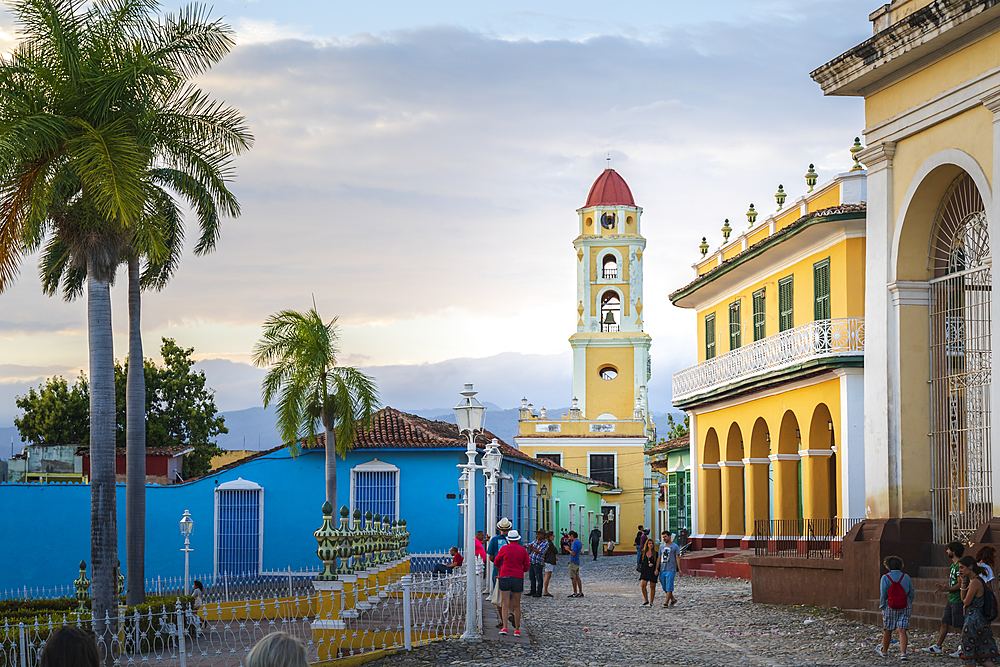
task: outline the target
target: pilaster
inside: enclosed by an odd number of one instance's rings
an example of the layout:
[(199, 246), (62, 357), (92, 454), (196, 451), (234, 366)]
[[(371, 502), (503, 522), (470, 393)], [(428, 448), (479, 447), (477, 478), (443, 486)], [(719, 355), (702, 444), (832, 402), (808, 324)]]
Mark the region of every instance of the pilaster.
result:
[[(991, 191), (996, 189), (992, 188), (992, 183), (1000, 173), (1000, 89), (996, 89), (982, 98), (983, 105), (993, 113), (993, 132)], [(1000, 489), (1000, 419), (993, 419), (991, 423), (991, 433), (992, 489)], [(987, 211), (989, 222), (989, 234), (994, 244), (1000, 244), (1000, 197), (996, 196), (995, 192), (991, 192), (991, 201)], [(992, 381), (990, 391), (991, 405), (1000, 405), (1000, 381)], [(1000, 378), (1000, 355), (993, 355), (991, 362), (992, 378)], [(992, 311), (992, 331), (1000, 331), (1000, 308), (994, 307)], [(993, 516), (1000, 516), (1000, 498), (994, 496), (992, 500)]]

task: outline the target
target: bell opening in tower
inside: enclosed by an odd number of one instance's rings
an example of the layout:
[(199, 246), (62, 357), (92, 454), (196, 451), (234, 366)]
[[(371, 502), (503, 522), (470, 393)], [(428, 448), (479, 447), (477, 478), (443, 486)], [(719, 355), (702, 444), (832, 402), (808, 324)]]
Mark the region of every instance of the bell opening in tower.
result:
[(603, 279), (608, 279), (613, 280), (617, 279), (618, 275), (617, 259), (614, 255), (608, 254), (603, 258), (602, 265), (602, 275)]
[(620, 326), (621, 300), (617, 292), (610, 290), (601, 297), (601, 332), (619, 332)]

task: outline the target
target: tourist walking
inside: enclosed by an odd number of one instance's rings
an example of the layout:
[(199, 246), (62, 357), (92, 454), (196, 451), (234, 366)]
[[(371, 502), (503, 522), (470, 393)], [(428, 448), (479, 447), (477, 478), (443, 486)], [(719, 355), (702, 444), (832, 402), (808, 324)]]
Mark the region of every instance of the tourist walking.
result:
[(639, 525), (636, 536), (634, 542), (634, 546), (636, 550), (636, 566), (637, 570), (638, 570), (642, 544), (645, 538), (644, 530), (642, 525)]
[(909, 576), (902, 572), (903, 560), (897, 556), (887, 556), (882, 563), (889, 572), (880, 579), (880, 607), (883, 617), (883, 634), (881, 646), (876, 648), (876, 653), (881, 657), (886, 657), (893, 630), (898, 630), (901, 660), (908, 659), (907, 651), (908, 627), (915, 591)]
[(595, 526), (591, 532), (590, 531), (589, 539), (593, 560), (596, 561), (600, 550), (601, 540), (601, 531)]
[(531, 543), (526, 547), (529, 554), (529, 568), (530, 590), (528, 594), (531, 597), (541, 597), (543, 589), (544, 556), (548, 546), (548, 542), (546, 538), (546, 531), (542, 530), (538, 530), (535, 534), (535, 541)]
[[(996, 599), (988, 588), (982, 576), (985, 572), (972, 556), (964, 556), (958, 561), (961, 586), (960, 590), (964, 607), (965, 615), (962, 630), (960, 657), (965, 665), (983, 665), (987, 667), (995, 667), (994, 659), (998, 656), (997, 645), (993, 636), (991, 624), (996, 614)], [(984, 606), (988, 596), (992, 598), (991, 609), (985, 611)], [(986, 615), (987, 611), (991, 612), (992, 619)]]
[(571, 541), (569, 548), (570, 559), (569, 566), (569, 575), (573, 589), (573, 593), (567, 596), (574, 598), (584, 597), (580, 575), (580, 554), (582, 550), (582, 545), (575, 531), (569, 531), (568, 535)]
[(529, 557), (526, 548), (519, 544), (521, 537), (515, 529), (507, 534), (508, 543), (501, 548), (495, 558), (495, 562), (499, 568), (499, 576), (498, 581), (501, 593), (503, 625), (499, 634), (504, 635), (508, 634), (507, 625), (509, 619), (513, 624), (514, 637), (520, 637), (520, 627), (521, 611), (520, 602), (524, 584), (524, 573), (529, 570)]
[[(512, 528), (512, 524), (507, 517), (503, 517), (497, 524), (498, 534), (491, 539), (486, 550), (489, 562), (494, 564), (492, 572), (491, 586), (490, 590), (493, 591), (496, 587), (498, 579), (498, 570), (496, 566), (495, 559), (500, 549), (508, 543), (508, 536), (509, 532)], [(504, 627), (504, 620), (501, 615), (501, 606), (495, 606), (498, 616), (497, 628)]]
[(641, 588), (644, 600), (643, 606), (649, 606), (653, 604), (655, 596), (657, 577), (657, 567), (659, 555), (656, 549), (655, 542), (648, 538), (644, 544), (643, 551), (640, 556), (640, 576)]
[(658, 578), (666, 597), (663, 607), (676, 605), (677, 600), (674, 594), (675, 577), (680, 574), (680, 567), (679, 562), (680, 548), (672, 541), (672, 534), (668, 529), (661, 532), (662, 541), (659, 551), (659, 557), (655, 573)]
[(546, 597), (554, 597), (548, 590), (549, 583), (554, 571), (558, 558), (557, 559), (558, 550), (554, 544), (554, 532), (549, 530), (546, 536), (547, 542), (547, 548), (543, 557), (544, 565), (544, 575), (542, 595)]
[[(958, 561), (964, 554), (964, 545), (960, 542), (955, 541), (948, 544), (946, 548), (946, 555), (952, 563), (949, 570), (949, 578), (947, 588), (939, 583), (935, 585), (935, 596), (947, 592), (947, 598), (936, 643), (921, 650), (926, 652), (938, 654), (943, 653), (944, 640), (952, 629), (962, 628), (964, 623), (964, 612), (959, 583), (959, 568)], [(960, 657), (961, 649), (949, 655), (956, 658)]]

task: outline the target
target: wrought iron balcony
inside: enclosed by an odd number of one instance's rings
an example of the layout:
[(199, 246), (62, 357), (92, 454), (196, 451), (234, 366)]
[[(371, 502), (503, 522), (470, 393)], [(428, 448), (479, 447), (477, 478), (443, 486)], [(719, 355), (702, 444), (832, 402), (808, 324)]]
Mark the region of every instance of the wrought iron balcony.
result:
[(603, 268), (603, 279), (618, 279), (618, 273), (617, 268)]
[(805, 362), (826, 358), (864, 355), (864, 318), (843, 318), (810, 322), (765, 338), (673, 374), (673, 402), (677, 403), (697, 395), (712, 392), (751, 378), (787, 369)]

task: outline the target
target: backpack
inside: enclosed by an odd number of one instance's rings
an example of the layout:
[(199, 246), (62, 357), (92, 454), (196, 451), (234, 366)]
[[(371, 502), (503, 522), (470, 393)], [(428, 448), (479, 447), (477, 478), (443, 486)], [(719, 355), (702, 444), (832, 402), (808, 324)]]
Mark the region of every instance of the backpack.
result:
[(887, 596), (888, 608), (895, 610), (907, 609), (908, 605), (908, 596), (906, 590), (901, 586), (901, 581), (905, 574), (901, 574), (900, 578), (894, 581), (888, 574), (886, 576), (891, 583), (888, 589)]
[(998, 604), (997, 599), (992, 589), (991, 585), (984, 582), (983, 587), (983, 603), (982, 614), (986, 623), (992, 623), (998, 617)]

